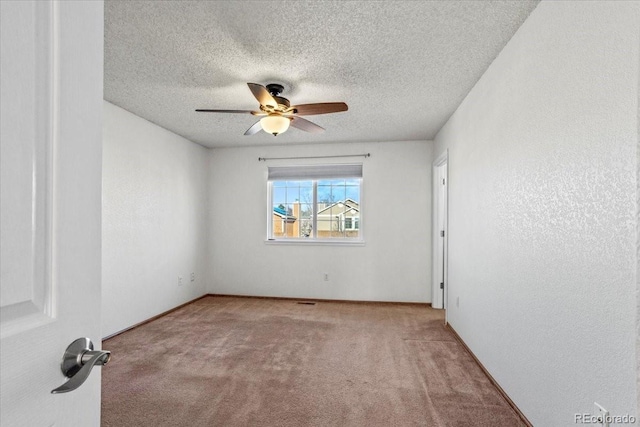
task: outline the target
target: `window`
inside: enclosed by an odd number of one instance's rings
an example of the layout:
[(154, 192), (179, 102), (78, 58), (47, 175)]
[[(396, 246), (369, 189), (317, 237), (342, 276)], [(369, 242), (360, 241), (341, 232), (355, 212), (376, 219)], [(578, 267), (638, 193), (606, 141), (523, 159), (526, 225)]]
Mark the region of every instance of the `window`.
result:
[(350, 217), (345, 217), (344, 220), (344, 226), (345, 230), (349, 229), (353, 229), (352, 220), (352, 218)]
[(362, 165), (340, 164), (338, 165), (319, 165), (288, 167), (270, 167), (268, 182), (268, 240), (307, 241), (362, 241), (361, 220), (361, 197)]
[(359, 217), (355, 216), (344, 217), (344, 226), (345, 230), (358, 230), (359, 228)]

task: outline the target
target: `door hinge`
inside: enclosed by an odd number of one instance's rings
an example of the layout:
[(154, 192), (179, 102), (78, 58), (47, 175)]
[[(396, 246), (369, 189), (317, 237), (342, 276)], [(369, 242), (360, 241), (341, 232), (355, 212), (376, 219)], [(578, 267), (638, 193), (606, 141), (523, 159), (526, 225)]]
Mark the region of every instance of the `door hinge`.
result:
[(443, 185), (445, 185), (445, 179), (443, 179), (442, 182)]
[(440, 289), (444, 289), (444, 284), (442, 281), (440, 284)]
[(445, 232), (446, 231), (442, 230), (440, 232), (440, 237), (444, 237), (445, 236)]

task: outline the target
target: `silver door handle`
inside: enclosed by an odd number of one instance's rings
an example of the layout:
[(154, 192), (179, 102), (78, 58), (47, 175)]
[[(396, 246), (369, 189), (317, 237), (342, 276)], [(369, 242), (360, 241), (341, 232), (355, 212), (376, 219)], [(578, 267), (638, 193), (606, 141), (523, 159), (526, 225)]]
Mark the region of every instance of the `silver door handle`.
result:
[(61, 365), (61, 369), (64, 375), (70, 379), (59, 387), (50, 392), (54, 394), (69, 392), (74, 390), (84, 383), (95, 365), (106, 365), (109, 361), (112, 354), (108, 351), (94, 351), (94, 346), (90, 339), (86, 338), (79, 338), (69, 345), (64, 354)]

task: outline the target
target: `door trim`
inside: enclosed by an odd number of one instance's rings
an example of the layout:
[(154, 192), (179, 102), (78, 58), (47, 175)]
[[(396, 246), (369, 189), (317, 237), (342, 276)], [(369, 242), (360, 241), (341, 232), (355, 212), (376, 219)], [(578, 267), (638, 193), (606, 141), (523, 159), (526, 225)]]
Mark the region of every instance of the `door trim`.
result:
[[(448, 148), (432, 162), (432, 168), (432, 307), (446, 310), (447, 306), (448, 277), (447, 270), (448, 236), (449, 232), (448, 227), (448, 208), (447, 204), (448, 196)], [(440, 240), (439, 213), (441, 207), (444, 207), (444, 261), (444, 291), (442, 297), (439, 289), (440, 280), (437, 266), (439, 262), (438, 250)], [(444, 192), (444, 206), (441, 205), (440, 194), (440, 183), (443, 178), (445, 179)], [(445, 176), (441, 176), (441, 167), (447, 165)]]

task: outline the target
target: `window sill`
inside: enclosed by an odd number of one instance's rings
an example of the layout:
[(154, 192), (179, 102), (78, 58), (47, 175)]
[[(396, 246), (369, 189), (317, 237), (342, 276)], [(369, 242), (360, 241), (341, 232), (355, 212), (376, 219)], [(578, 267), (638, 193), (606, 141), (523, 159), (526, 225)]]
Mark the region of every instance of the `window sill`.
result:
[(264, 244), (273, 245), (299, 245), (303, 246), (307, 245), (330, 246), (365, 246), (365, 242), (362, 240), (343, 240), (335, 239), (337, 240), (321, 239), (323, 240), (315, 239), (267, 239)]

